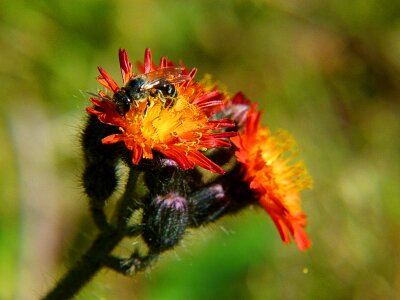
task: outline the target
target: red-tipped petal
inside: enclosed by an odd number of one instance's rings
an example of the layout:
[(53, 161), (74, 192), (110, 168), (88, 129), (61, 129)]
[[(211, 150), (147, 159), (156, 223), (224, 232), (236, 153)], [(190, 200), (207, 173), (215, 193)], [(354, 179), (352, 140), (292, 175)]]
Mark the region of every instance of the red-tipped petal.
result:
[(297, 244), (298, 248), (302, 251), (304, 251), (311, 247), (311, 241), (309, 240), (307, 235), (301, 226), (297, 224), (293, 224), (293, 226), (294, 234), (293, 232), (294, 239)]
[(231, 99), (232, 104), (239, 104), (250, 105), (251, 103), (251, 101), (242, 93), (244, 92), (238, 92), (233, 96), (232, 101)]
[(278, 217), (273, 214), (270, 214), (271, 217), (278, 231), (283, 242), (286, 244), (290, 243), (290, 236), (283, 222)]
[(150, 48), (146, 48), (145, 52), (144, 61), (144, 73), (149, 73), (151, 71), (152, 65), (152, 55), (151, 50)]
[(187, 80), (183, 85), (184, 88), (187, 88), (189, 85), (191, 81), (192, 79), (193, 81), (193, 79), (197, 73), (197, 68), (193, 68), (188, 74), (188, 75), (190, 79), (191, 80)]
[(132, 163), (134, 164), (138, 164), (140, 161), (143, 153), (143, 149), (138, 144), (134, 144), (134, 147), (131, 149), (133, 153), (132, 158)]
[(201, 153), (197, 151), (192, 151), (188, 153), (188, 156), (192, 162), (193, 162), (199, 166), (212, 172), (220, 174), (224, 174), (225, 172), (222, 168), (213, 162)]
[(162, 58), (161, 56), (160, 63), (160, 68), (167, 68), (168, 66), (168, 61), (166, 57), (164, 55)]
[(112, 134), (102, 139), (102, 143), (105, 144), (111, 144), (123, 141), (124, 139), (124, 135), (122, 134)]
[(97, 115), (97, 116), (103, 113), (98, 111), (92, 107), (87, 107), (86, 110), (86, 112), (93, 115)]
[(103, 85), (104, 87), (108, 89), (112, 92), (114, 93), (118, 91), (119, 90), (119, 86), (118, 85), (108, 74), (103, 68), (99, 67), (98, 68), (98, 69), (101, 75), (98, 79), (99, 83)]
[[(221, 99), (222, 97), (221, 91), (215, 90), (214, 91), (208, 92), (199, 97), (196, 98), (193, 102), (193, 104), (199, 105), (205, 102), (211, 101), (210, 100), (210, 99), (219, 95), (221, 95)], [(213, 99), (216, 100), (220, 100), (218, 99)]]
[(197, 68), (193, 68), (189, 73), (188, 75), (189, 75), (191, 79), (193, 79), (197, 73), (198, 71), (198, 69)]
[(231, 143), (229, 141), (225, 140), (217, 140), (213, 138), (208, 138), (210, 139), (203, 139), (201, 140), (201, 144), (202, 146), (210, 149), (210, 148), (223, 147), (230, 147), (231, 145)]
[(204, 101), (203, 103), (199, 103), (197, 104), (200, 109), (203, 110), (208, 109), (206, 108), (216, 107), (220, 107), (224, 104), (224, 100), (220, 99), (216, 100)]
[(119, 56), (120, 68), (123, 81), (124, 84), (126, 84), (129, 80), (132, 74), (132, 65), (129, 61), (127, 53), (125, 49), (120, 48), (119, 51)]
[(183, 169), (190, 169), (194, 168), (194, 163), (189, 160), (184, 151), (180, 151), (175, 149), (169, 149), (167, 150), (161, 150), (160, 152), (164, 154), (167, 157), (177, 162), (179, 166)]
[[(228, 128), (232, 128), (236, 126), (234, 121), (229, 119), (221, 119), (219, 120), (212, 120), (208, 121), (207, 126), (207, 128), (215, 129)], [(236, 133), (235, 136), (237, 135)]]
[(90, 100), (91, 103), (99, 107), (103, 106), (102, 105), (102, 101), (101, 100), (97, 98), (91, 97)]

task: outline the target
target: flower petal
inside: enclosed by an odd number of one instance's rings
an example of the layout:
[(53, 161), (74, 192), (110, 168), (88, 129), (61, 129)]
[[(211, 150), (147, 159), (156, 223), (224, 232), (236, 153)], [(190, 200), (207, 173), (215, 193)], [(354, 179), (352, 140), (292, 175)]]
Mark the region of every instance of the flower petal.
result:
[(144, 73), (149, 73), (151, 71), (152, 67), (152, 54), (150, 48), (146, 48), (145, 52), (144, 61)]
[(101, 75), (97, 78), (98, 82), (110, 91), (114, 93), (118, 91), (119, 90), (119, 86), (118, 85), (108, 74), (103, 68), (99, 67), (98, 68), (98, 69)]
[(120, 68), (123, 81), (124, 86), (128, 81), (129, 81), (132, 76), (132, 65), (129, 61), (127, 53), (125, 49), (120, 48), (119, 51), (119, 56)]
[[(310, 247), (311, 243), (303, 229), (306, 224), (306, 217), (300, 207), (300, 191), (305, 188), (311, 186), (311, 181), (304, 167), (301, 163), (289, 164), (294, 154), (292, 150), (294, 144), (293, 139), (287, 134), (281, 131), (274, 135), (270, 133), (268, 129), (261, 126), (260, 121), (261, 113), (256, 111), (256, 105), (252, 105), (247, 114), (247, 119), (242, 133), (235, 137), (231, 138), (231, 142), (239, 149), (235, 152), (238, 162), (243, 163), (244, 175), (244, 179), (249, 185), (258, 195), (260, 203), (268, 213), (275, 224), (281, 237), (282, 241), (286, 243), (290, 242), (290, 236), (292, 236), (301, 251)], [(242, 99), (244, 96), (237, 96)]]

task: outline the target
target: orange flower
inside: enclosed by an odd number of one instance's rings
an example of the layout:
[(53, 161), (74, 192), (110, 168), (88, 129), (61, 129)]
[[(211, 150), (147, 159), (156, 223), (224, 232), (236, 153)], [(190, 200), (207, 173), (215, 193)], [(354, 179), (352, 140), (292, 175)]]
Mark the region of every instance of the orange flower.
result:
[(261, 113), (256, 111), (256, 105), (252, 105), (247, 114), (247, 119), (242, 133), (230, 139), (238, 149), (235, 153), (238, 161), (243, 164), (244, 174), (244, 179), (257, 194), (259, 202), (271, 217), (279, 232), (283, 242), (290, 243), (290, 235), (293, 237), (300, 250), (305, 250), (311, 246), (311, 243), (303, 229), (307, 225), (306, 217), (300, 206), (300, 191), (312, 185), (312, 181), (305, 168), (302, 162), (291, 164), (292, 159), (294, 158), (293, 149), (295, 145), (294, 141), (285, 131), (280, 131), (275, 134), (271, 134), (269, 130), (260, 124), (260, 119)]
[(126, 148), (132, 151), (132, 164), (138, 164), (142, 158), (153, 159), (153, 151), (159, 152), (169, 158), (174, 160), (184, 169), (192, 169), (197, 165), (210, 171), (222, 174), (224, 170), (205, 156), (202, 152), (212, 148), (221, 147), (230, 147), (230, 142), (227, 138), (235, 136), (237, 132), (222, 132), (221, 129), (235, 127), (234, 122), (228, 119), (210, 120), (212, 115), (223, 107), (225, 100), (225, 95), (216, 89), (205, 87), (193, 80), (197, 70), (193, 69), (189, 72), (185, 66), (177, 67), (165, 57), (161, 58), (160, 67), (156, 66), (152, 61), (150, 49), (146, 49), (145, 54), (144, 64), (139, 66), (140, 73), (136, 74), (132, 72), (132, 65), (129, 61), (125, 50), (120, 49), (119, 53), (120, 67), (124, 87), (128, 84), (131, 79), (138, 75), (146, 79), (157, 75), (159, 79), (172, 80), (178, 78), (174, 83), (177, 95), (166, 100), (156, 93), (147, 93), (144, 99), (134, 101), (132, 106), (124, 115), (119, 111), (114, 97), (116, 93), (124, 90), (100, 67), (98, 80), (112, 95), (99, 91), (98, 96), (90, 99), (95, 106), (87, 109), (88, 113), (96, 115), (101, 122), (118, 127), (122, 132), (105, 137), (102, 141), (105, 145), (124, 141)]

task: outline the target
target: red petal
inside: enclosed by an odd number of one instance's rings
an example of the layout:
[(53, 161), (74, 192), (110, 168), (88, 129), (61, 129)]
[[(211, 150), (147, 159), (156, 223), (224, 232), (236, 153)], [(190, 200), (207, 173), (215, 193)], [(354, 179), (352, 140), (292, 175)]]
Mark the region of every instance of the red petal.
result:
[(104, 106), (105, 102), (97, 98), (92, 97), (91, 99), (90, 97), (90, 101), (93, 102), (91, 103), (98, 107), (104, 108)]
[(124, 84), (126, 84), (129, 80), (132, 74), (132, 65), (129, 61), (127, 53), (125, 49), (120, 48), (119, 50), (119, 54), (120, 68), (123, 81)]
[(144, 73), (149, 73), (151, 71), (152, 65), (152, 55), (151, 50), (150, 48), (146, 48), (145, 52), (144, 61)]
[(193, 79), (197, 73), (197, 68), (193, 68), (189, 73), (188, 75), (191, 79), (185, 82), (183, 85), (184, 88), (187, 88), (191, 81), (192, 79), (193, 81)]
[[(223, 95), (217, 90), (213, 90), (215, 91), (208, 92), (196, 98), (193, 102), (193, 104), (200, 105), (204, 102), (206, 102), (210, 101), (210, 99), (219, 95)], [(220, 99), (215, 99), (218, 100)]]
[(168, 66), (168, 62), (167, 58), (163, 56), (162, 58), (161, 56), (160, 63), (160, 68), (167, 68)]
[(182, 151), (175, 149), (171, 149), (171, 148), (167, 150), (160, 150), (160, 152), (164, 154), (167, 157), (177, 162), (179, 166), (183, 169), (190, 169), (194, 168), (194, 163), (189, 160), (184, 151)]
[(224, 100), (220, 99), (216, 100), (212, 100), (206, 101), (203, 103), (197, 103), (197, 105), (201, 110), (205, 110), (204, 109), (216, 106), (222, 106), (224, 104)]
[(226, 173), (225, 172), (222, 168), (213, 162), (201, 153), (197, 151), (190, 151), (188, 154), (188, 158), (193, 162), (203, 168), (215, 173), (222, 174)]
[[(241, 136), (239, 135), (231, 138), (230, 139), (231, 141), (237, 148), (242, 149), (243, 149), (243, 147), (241, 141)], [(237, 156), (236, 153), (235, 155)]]
[(99, 115), (103, 113), (98, 111), (94, 108), (92, 107), (87, 107), (86, 110), (87, 113), (98, 116)]
[(102, 143), (105, 144), (111, 144), (123, 141), (125, 136), (122, 134), (112, 134), (102, 139)]
[(270, 214), (271, 217), (276, 227), (277, 228), (283, 242), (287, 244), (288, 243), (290, 243), (290, 237), (287, 231), (287, 229), (280, 219), (276, 216), (272, 214)]
[(201, 141), (200, 145), (209, 149), (213, 148), (222, 147), (230, 147), (231, 145), (232, 144), (228, 141), (224, 140), (219, 140), (212, 139), (203, 141)]
[(251, 101), (246, 97), (245, 96), (242, 92), (238, 92), (233, 96), (232, 101), (231, 99), (232, 104), (239, 104), (250, 105)]
[(294, 225), (293, 223), (294, 234), (293, 232), (294, 239), (297, 244), (299, 249), (302, 251), (304, 251), (311, 247), (311, 242), (308, 238), (307, 234), (306, 234), (301, 226), (295, 223)]
[[(230, 119), (221, 119), (219, 120), (210, 120), (207, 122), (207, 126), (207, 128), (212, 129), (216, 129), (227, 128), (225, 127), (231, 128), (236, 126), (234, 121)], [(208, 126), (208, 125), (212, 125), (210, 126)]]
[(254, 104), (250, 107), (250, 109), (248, 113), (247, 120), (245, 128), (245, 134), (248, 135), (252, 135), (255, 133), (256, 133), (260, 123), (260, 119), (262, 112), (257, 112), (257, 106), (258, 105)]
[(133, 149), (130, 149), (133, 151), (132, 156), (132, 163), (134, 164), (138, 164), (140, 161), (142, 156), (143, 150), (139, 145), (135, 143), (133, 146)]
[(108, 74), (103, 68), (99, 67), (98, 68), (98, 69), (101, 75), (101, 77), (98, 77), (98, 79), (99, 83), (103, 85), (104, 87), (108, 89), (112, 92), (114, 93), (118, 91), (119, 90), (119, 86), (118, 85)]
[(191, 79), (193, 79), (197, 73), (198, 69), (197, 68), (193, 68), (189, 73), (190, 74), (188, 74)]

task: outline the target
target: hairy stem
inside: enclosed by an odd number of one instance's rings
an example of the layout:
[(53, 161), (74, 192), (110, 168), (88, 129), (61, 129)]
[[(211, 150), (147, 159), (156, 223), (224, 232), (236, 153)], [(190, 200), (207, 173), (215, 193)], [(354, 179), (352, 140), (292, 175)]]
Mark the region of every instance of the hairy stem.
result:
[(137, 188), (137, 183), (140, 173), (141, 172), (132, 167), (130, 169), (129, 177), (127, 182), (125, 191), (118, 203), (117, 209), (114, 215), (115, 221), (116, 219), (117, 228), (121, 230), (125, 230), (128, 226), (129, 220), (135, 211), (140, 208), (141, 204), (138, 193)]
[(106, 215), (104, 211), (104, 205), (103, 205), (100, 207), (93, 202), (95, 201), (90, 200), (90, 207), (89, 207), (92, 218), (95, 224), (100, 231), (103, 231), (110, 227), (110, 224), (108, 223)]
[(89, 282), (92, 278), (104, 265), (103, 261), (121, 240), (124, 236), (120, 234), (115, 230), (109, 230), (109, 231), (101, 233), (96, 239), (88, 250), (74, 266), (43, 299), (46, 300), (55, 300), (70, 299), (85, 285)]
[(143, 270), (150, 266), (152, 262), (158, 258), (158, 254), (148, 254), (144, 256), (139, 255), (139, 254), (135, 252), (128, 258), (122, 258), (111, 256), (107, 257), (104, 261), (104, 265), (113, 270), (124, 275), (131, 275), (135, 273)]
[(125, 191), (119, 201), (119, 205), (115, 214), (117, 218), (116, 222), (118, 226), (107, 226), (104, 211), (95, 211), (94, 216), (100, 216), (97, 224), (100, 230), (99, 234), (90, 247), (86, 252), (68, 272), (64, 276), (48, 294), (41, 299), (45, 300), (57, 300), (70, 299), (80, 291), (93, 277), (100, 269), (106, 266), (112, 251), (125, 236), (135, 236), (141, 233), (141, 226), (129, 226), (128, 222), (133, 212), (139, 208), (140, 201), (134, 198), (137, 196), (136, 185), (139, 173), (133, 168), (131, 168)]

